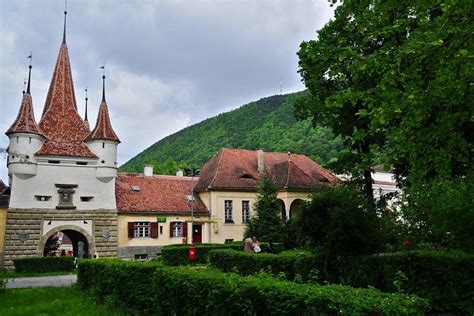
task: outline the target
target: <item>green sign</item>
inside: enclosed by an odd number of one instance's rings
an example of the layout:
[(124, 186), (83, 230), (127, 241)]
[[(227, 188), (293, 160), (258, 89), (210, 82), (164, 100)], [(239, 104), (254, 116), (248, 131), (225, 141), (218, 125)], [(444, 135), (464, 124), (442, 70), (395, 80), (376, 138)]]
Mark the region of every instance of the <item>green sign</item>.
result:
[(167, 218), (165, 217), (157, 217), (157, 222), (162, 223), (163, 223), (167, 222)]

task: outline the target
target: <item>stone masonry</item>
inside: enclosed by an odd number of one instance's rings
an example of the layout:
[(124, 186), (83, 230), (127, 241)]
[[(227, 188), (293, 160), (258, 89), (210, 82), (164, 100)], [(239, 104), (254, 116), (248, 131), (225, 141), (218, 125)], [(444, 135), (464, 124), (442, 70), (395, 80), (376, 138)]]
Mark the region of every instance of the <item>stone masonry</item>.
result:
[[(93, 256), (96, 252), (99, 257), (117, 257), (117, 245), (118, 241), (117, 222), (117, 210), (68, 210), (46, 209), (8, 209), (6, 223), (4, 261), (4, 267), (9, 270), (14, 269), (12, 259), (22, 257), (43, 256), (43, 249), (46, 237), (43, 231), (43, 221), (58, 220), (68, 221), (75, 220), (92, 220), (92, 226), (93, 236), (89, 236), (89, 253)], [(81, 228), (70, 225), (65, 228), (81, 232)], [(104, 236), (104, 230), (108, 233)], [(57, 231), (63, 230), (58, 227)]]

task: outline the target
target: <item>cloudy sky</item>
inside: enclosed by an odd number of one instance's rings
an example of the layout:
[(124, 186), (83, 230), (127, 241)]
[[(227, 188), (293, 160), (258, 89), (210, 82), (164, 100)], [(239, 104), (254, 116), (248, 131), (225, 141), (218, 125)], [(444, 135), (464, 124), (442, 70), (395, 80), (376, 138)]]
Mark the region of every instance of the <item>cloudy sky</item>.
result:
[[(85, 86), (89, 91), (89, 120), (94, 124), (100, 100), (101, 74), (99, 67), (105, 60), (107, 75), (107, 98), (113, 127), (122, 141), (119, 147), (119, 165), (123, 163), (158, 140), (185, 127), (259, 98), (279, 93), (281, 80), (284, 93), (304, 89), (297, 72), (296, 52), (301, 41), (314, 38), (316, 33), (334, 14), (326, 0), (228, 0), (167, 1), (135, 0), (68, 0), (67, 39), (78, 106), (82, 115), (84, 109)], [(3, 134), (15, 119), (21, 101), (24, 77), (27, 77), (28, 55), (33, 52), (32, 94), (36, 118), (39, 121), (62, 37), (64, 0), (22, 0), (14, 1), (0, 0), (0, 148), (8, 147), (8, 138)], [(6, 182), (6, 155), (0, 152), (0, 178)]]

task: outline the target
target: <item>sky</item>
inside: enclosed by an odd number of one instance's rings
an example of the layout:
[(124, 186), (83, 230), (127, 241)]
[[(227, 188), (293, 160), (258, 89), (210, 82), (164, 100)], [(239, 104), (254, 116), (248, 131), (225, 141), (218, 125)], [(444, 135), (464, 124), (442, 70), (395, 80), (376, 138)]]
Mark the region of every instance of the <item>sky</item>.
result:
[[(84, 112), (85, 87), (89, 88), (88, 117), (93, 129), (101, 97), (101, 71), (99, 67), (105, 63), (106, 71), (106, 96), (113, 128), (121, 140), (118, 150), (118, 161), (121, 165), (157, 141), (192, 124), (264, 97), (280, 93), (280, 81), (284, 93), (305, 89), (298, 74), (297, 50), (302, 41), (316, 38), (316, 33), (334, 14), (327, 0), (194, 0), (154, 1), (148, 0), (68, 0), (67, 5), (67, 39), (78, 108), (82, 116)], [(28, 75), (28, 55), (33, 51), (33, 63), (31, 89), (36, 120), (39, 121), (62, 38), (64, 1), (60, 0), (0, 0), (0, 148), (8, 148), (8, 138), (4, 133), (15, 120), (22, 99), (23, 81)], [(7, 183), (6, 155), (0, 152), (0, 179)]]

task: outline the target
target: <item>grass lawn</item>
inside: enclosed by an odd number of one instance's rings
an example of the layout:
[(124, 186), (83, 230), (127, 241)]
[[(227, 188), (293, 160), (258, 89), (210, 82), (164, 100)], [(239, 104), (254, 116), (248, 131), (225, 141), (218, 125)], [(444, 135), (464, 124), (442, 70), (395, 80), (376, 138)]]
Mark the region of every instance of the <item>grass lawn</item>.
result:
[(125, 315), (118, 310), (114, 310), (107, 306), (95, 304), (91, 299), (74, 287), (47, 287), (43, 288), (10, 289), (0, 293), (0, 315), (4, 316), (9, 315)]

